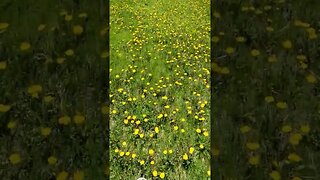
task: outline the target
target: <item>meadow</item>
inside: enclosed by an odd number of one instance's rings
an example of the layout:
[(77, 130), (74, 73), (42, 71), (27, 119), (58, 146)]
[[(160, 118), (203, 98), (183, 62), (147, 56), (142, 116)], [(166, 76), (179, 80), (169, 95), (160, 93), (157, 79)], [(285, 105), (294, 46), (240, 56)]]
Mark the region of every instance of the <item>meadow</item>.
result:
[(48, 180), (53, 179), (60, 180), (107, 179), (108, 148), (107, 115), (108, 111), (106, 89), (108, 85), (107, 40), (108, 35), (107, 26), (107, 6), (106, 1), (74, 1), (70, 0), (58, 1), (44, 0), (40, 1), (32, 0), (21, 1), (1, 0), (0, 5), (0, 118), (0, 180), (36, 180)]
[(135, 179), (142, 177), (149, 179), (210, 179), (210, 4), (209, 0), (156, 0), (122, 1), (110, 0), (110, 96), (111, 100), (110, 113), (110, 179)]
[(229, 1), (217, 1), (212, 7), (213, 22), (212, 37), (212, 82), (213, 86), (212, 101), (213, 113), (212, 130), (213, 152), (214, 162), (212, 175), (214, 179), (242, 180), (247, 179), (271, 179), (275, 180), (286, 179), (294, 180), (309, 179), (315, 180), (320, 179), (320, 156), (319, 152), (320, 148), (319, 124), (320, 116), (320, 96), (319, 77), (320, 73), (319, 52), (319, 6), (319, 1), (310, 0), (306, 1), (271, 0), (253, 1), (227, 0)]

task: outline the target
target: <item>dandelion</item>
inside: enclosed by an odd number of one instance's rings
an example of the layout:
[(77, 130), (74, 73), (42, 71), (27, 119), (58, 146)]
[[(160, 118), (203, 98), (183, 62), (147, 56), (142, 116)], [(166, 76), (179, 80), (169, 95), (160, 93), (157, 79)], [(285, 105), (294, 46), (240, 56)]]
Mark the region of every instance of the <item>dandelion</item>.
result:
[(279, 172), (277, 171), (271, 171), (273, 172), (269, 173), (270, 177), (274, 180), (281, 180), (281, 176)]
[(67, 125), (71, 122), (71, 118), (69, 116), (65, 115), (66, 116), (63, 116), (58, 119), (58, 123), (62, 125)]
[(69, 173), (65, 171), (60, 172), (57, 176), (56, 179), (57, 180), (67, 180)]
[(300, 156), (295, 153), (290, 153), (288, 156), (288, 160), (292, 162), (298, 162), (302, 160)]
[(73, 176), (73, 180), (84, 180), (84, 172), (79, 170), (78, 170), (74, 172)]
[(36, 85), (32, 85), (28, 87), (28, 90), (27, 90), (30, 95), (34, 98), (38, 98), (39, 97), (39, 93), (43, 92), (42, 91), (42, 86), (37, 84)]
[(0, 64), (0, 70), (2, 70), (6, 69), (7, 65), (7, 62), (5, 61), (1, 61)]
[(312, 74), (308, 74), (306, 77), (307, 82), (311, 84), (315, 84), (317, 82), (317, 78)]
[(283, 48), (287, 49), (291, 49), (292, 47), (293, 46), (291, 41), (290, 40), (286, 40), (282, 42), (282, 44)]
[(13, 129), (16, 128), (17, 124), (17, 122), (12, 120), (10, 120), (7, 125), (8, 130), (9, 129)]
[(40, 24), (37, 29), (39, 31), (43, 31), (45, 29), (46, 25), (44, 24)]
[(282, 109), (287, 109), (287, 107), (288, 107), (286, 102), (280, 101), (278, 103), (277, 101), (277, 105), (276, 103), (277, 108)]
[(163, 179), (165, 178), (165, 173), (163, 172), (160, 173), (160, 178)]
[(15, 165), (21, 162), (21, 157), (19, 153), (14, 153), (9, 156), (9, 160), (11, 164)]
[(292, 131), (292, 127), (289, 125), (284, 125), (281, 130), (282, 132), (287, 133)]
[(85, 117), (81, 115), (76, 115), (73, 117), (75, 124), (78, 124), (79, 125), (84, 123), (85, 121)]
[(230, 55), (231, 53), (232, 55), (235, 51), (234, 48), (230, 47), (229, 47), (225, 49), (225, 52)]
[(259, 149), (260, 145), (258, 143), (252, 142), (248, 142), (247, 144), (246, 142), (246, 147), (250, 150), (256, 151), (255, 150)]
[(251, 55), (254, 57), (256, 57), (260, 55), (260, 51), (256, 49), (252, 49), (254, 50), (251, 50)]
[(188, 155), (185, 153), (183, 156), (184, 161), (185, 160), (188, 160)]
[(155, 169), (152, 173), (155, 178), (158, 174), (158, 173)]
[(74, 55), (74, 51), (71, 49), (67, 49), (69, 50), (65, 51), (65, 54), (68, 56), (73, 56)]
[(246, 125), (243, 126), (241, 126), (240, 129), (241, 133), (245, 134), (246, 133), (250, 131), (251, 129), (252, 128)]
[(301, 139), (302, 139), (302, 135), (299, 133), (294, 133), (290, 135), (289, 139), (289, 143), (293, 145), (298, 145)]
[(25, 51), (31, 48), (31, 47), (30, 43), (26, 42), (22, 42), (20, 45), (20, 49), (21, 51)]
[(254, 165), (258, 165), (260, 161), (260, 156), (256, 155), (252, 156), (249, 158), (249, 164)]
[(51, 128), (47, 127), (41, 127), (41, 135), (46, 136), (50, 135), (51, 131)]
[(10, 105), (0, 104), (0, 112), (4, 113), (9, 111), (11, 108), (11, 106)]
[(75, 27), (74, 25), (72, 29), (74, 34), (77, 35), (81, 35), (83, 32), (83, 27), (79, 25), (75, 25)]
[(154, 154), (154, 150), (153, 149), (149, 149), (148, 153), (150, 154), (148, 155), (153, 155)]
[(193, 153), (195, 149), (192, 147), (190, 147), (189, 152), (190, 154), (194, 154)]
[(310, 132), (310, 128), (309, 124), (303, 124), (305, 125), (301, 125), (300, 130), (302, 133), (306, 134)]
[(0, 22), (0, 31), (3, 30), (7, 29), (9, 26), (9, 24), (5, 22)]
[(55, 165), (57, 162), (57, 158), (54, 156), (50, 156), (47, 160), (49, 165)]

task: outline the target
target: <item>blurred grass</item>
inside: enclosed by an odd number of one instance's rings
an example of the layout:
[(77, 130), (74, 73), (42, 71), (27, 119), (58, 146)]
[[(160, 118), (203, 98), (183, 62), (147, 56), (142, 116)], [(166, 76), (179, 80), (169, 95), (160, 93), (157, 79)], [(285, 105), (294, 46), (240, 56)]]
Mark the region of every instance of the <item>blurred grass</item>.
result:
[[(88, 179), (105, 179), (105, 167), (108, 161), (107, 121), (106, 115), (102, 114), (101, 109), (107, 102), (106, 92), (108, 71), (107, 34), (100, 34), (107, 27), (108, 7), (107, 2), (103, 1), (51, 1), (47, 0), (41, 1), (30, 0), (24, 1), (14, 1), (2, 0), (0, 4), (0, 22), (10, 25), (0, 32), (0, 45), (1, 63), (6, 62), (6, 67), (1, 69), (0, 103), (11, 107), (9, 111), (1, 111), (0, 116), (0, 143), (0, 157), (1, 161), (0, 178), (2, 179), (60, 179), (63, 171), (68, 172), (68, 176), (77, 179), (84, 177)], [(42, 88), (37, 97), (32, 97), (27, 89), (38, 83)], [(79, 25), (83, 28), (83, 33), (77, 37), (72, 31), (72, 26)], [(66, 125), (59, 124), (59, 118), (66, 115), (71, 118), (71, 122)], [(30, 49), (23, 51), (19, 48), (22, 42), (26, 42), (31, 45)], [(73, 18), (69, 21), (65, 20), (65, 15), (59, 15), (63, 9)], [(81, 124), (77, 124), (75, 120), (75, 114), (86, 120)], [(12, 161), (11, 154), (19, 154), (17, 165)], [(58, 161), (54, 164), (47, 163), (50, 156), (55, 157)], [(64, 53), (71, 48), (74, 52), (74, 56), (69, 56)], [(40, 24), (46, 25), (42, 31), (37, 30)], [(49, 133), (45, 136), (42, 129), (46, 127)], [(86, 13), (88, 17), (77, 17), (82, 13)], [(58, 63), (58, 58), (64, 58), (64, 63)]]

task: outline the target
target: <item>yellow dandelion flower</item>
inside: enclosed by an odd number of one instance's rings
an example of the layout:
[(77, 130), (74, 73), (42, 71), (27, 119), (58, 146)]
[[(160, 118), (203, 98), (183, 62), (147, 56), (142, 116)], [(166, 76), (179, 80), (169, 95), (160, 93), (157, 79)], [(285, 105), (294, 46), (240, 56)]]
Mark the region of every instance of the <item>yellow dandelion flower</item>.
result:
[(225, 50), (226, 53), (229, 54), (233, 54), (235, 51), (235, 49), (231, 47), (227, 47)]
[(21, 51), (25, 51), (31, 48), (31, 44), (27, 42), (22, 42), (20, 45), (20, 49)]
[(251, 50), (251, 55), (255, 57), (260, 55), (260, 51), (256, 49), (252, 49), (254, 50)]
[(55, 165), (57, 162), (57, 158), (54, 156), (50, 156), (47, 160), (49, 165)]
[(71, 49), (67, 49), (69, 50), (65, 51), (65, 54), (68, 56), (73, 56), (74, 55), (74, 51)]
[(292, 47), (293, 46), (291, 41), (290, 40), (286, 40), (282, 42), (282, 44), (283, 48), (287, 49), (291, 49)]
[(43, 31), (45, 29), (46, 25), (44, 24), (40, 24), (37, 28), (38, 31)]
[(268, 62), (271, 63), (277, 62), (277, 57), (274, 55), (272, 55), (268, 57)]
[(5, 22), (0, 22), (0, 30), (4, 30), (8, 28), (9, 26), (9, 24)]
[(288, 107), (286, 102), (280, 101), (281, 102), (277, 102), (277, 105), (276, 103), (277, 108), (282, 109), (287, 109), (287, 107)]
[(155, 153), (153, 149), (149, 149), (148, 153), (150, 154), (148, 155), (153, 155)]
[(0, 64), (0, 70), (2, 70), (6, 69), (7, 65), (7, 62), (5, 61), (1, 61)]
[(165, 178), (165, 173), (163, 172), (160, 173), (160, 178), (163, 179)]
[(158, 173), (155, 169), (152, 173), (155, 178), (158, 174)]
[(208, 135), (209, 137), (209, 133), (206, 131), (202, 133), (204, 134), (203, 135), (207, 137)]
[(192, 154), (193, 154), (193, 153), (195, 149), (192, 147), (189, 148), (189, 153)]
[(256, 156), (251, 156), (249, 159), (249, 164), (254, 165), (258, 165), (260, 161), (260, 156), (258, 155), (254, 155)]
[(21, 161), (21, 157), (19, 153), (14, 153), (10, 155), (9, 158), (10, 163), (14, 165), (20, 163)]
[(80, 170), (76, 170), (78, 171), (74, 172), (73, 179), (74, 180), (84, 180), (84, 172)]
[(183, 156), (184, 161), (185, 160), (188, 160), (188, 155), (185, 153)]
[(288, 156), (288, 160), (292, 162), (298, 162), (302, 160), (300, 156), (298, 154), (294, 153), (290, 153)]
[(289, 143), (293, 145), (298, 145), (301, 139), (302, 139), (302, 135), (299, 133), (292, 133), (289, 138)]
[(16, 121), (10, 120), (7, 125), (8, 130), (9, 129), (13, 129), (16, 128), (17, 124)]
[(70, 117), (65, 115), (66, 116), (63, 116), (58, 119), (58, 123), (62, 125), (67, 125), (71, 122), (71, 118)]
[(46, 136), (50, 135), (51, 131), (51, 128), (49, 127), (41, 127), (41, 135)]
[(300, 130), (301, 132), (306, 134), (310, 132), (310, 128), (309, 124), (303, 124), (305, 125), (301, 125)]
[(63, 64), (65, 60), (65, 58), (60, 57), (56, 59), (56, 62), (59, 64)]
[(137, 157), (137, 156), (134, 152), (131, 157), (133, 158), (133, 159)]
[(142, 159), (139, 163), (141, 164), (139, 165), (144, 165), (145, 163), (144, 159), (143, 161)]
[(159, 128), (157, 127), (155, 127), (155, 132), (158, 133), (159, 133)]
[(287, 133), (292, 131), (292, 127), (289, 125), (284, 125), (281, 130), (283, 132)]
[(252, 128), (246, 125), (244, 125), (240, 127), (241, 134), (242, 132), (243, 134), (249, 132), (251, 129)]
[(76, 125), (77, 124), (80, 125), (78, 124), (83, 124), (85, 121), (85, 117), (81, 115), (75, 115), (73, 118), (73, 119)]
[(249, 150), (254, 150), (252, 151), (259, 149), (260, 145), (258, 143), (252, 142), (248, 142), (247, 141), (246, 146)]
[(57, 176), (56, 179), (57, 180), (67, 180), (69, 173), (65, 171), (60, 172)]
[(66, 14), (65, 17), (65, 21), (71, 21), (73, 19), (72, 15), (70, 15)]
[(274, 100), (275, 100), (273, 96), (266, 96), (265, 99), (266, 102), (269, 103), (274, 102)]
[(317, 81), (317, 77), (316, 79), (315, 75), (311, 74), (308, 74), (306, 77), (307, 82), (313, 84), (315, 84)]
[(77, 35), (81, 35), (83, 32), (83, 27), (80, 25), (75, 25), (75, 27), (74, 25), (72, 29), (74, 34)]
[(279, 172), (277, 171), (271, 171), (273, 172), (269, 173), (270, 177), (274, 180), (281, 180), (281, 176)]
[(3, 112), (8, 112), (11, 108), (11, 106), (10, 105), (0, 104), (0, 112), (5, 113)]

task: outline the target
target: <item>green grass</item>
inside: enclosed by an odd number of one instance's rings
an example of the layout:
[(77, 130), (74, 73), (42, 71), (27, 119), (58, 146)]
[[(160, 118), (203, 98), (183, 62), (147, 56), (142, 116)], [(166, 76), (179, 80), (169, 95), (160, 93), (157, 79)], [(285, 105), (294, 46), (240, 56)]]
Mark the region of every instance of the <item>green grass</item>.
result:
[[(143, 176), (149, 179), (161, 179), (160, 173), (165, 173), (164, 179), (208, 179), (208, 175), (210, 156), (210, 118), (210, 92), (209, 81), (210, 61), (209, 57), (210, 43), (210, 4), (208, 0), (194, 1), (185, 1), (177, 0), (168, 2), (164, 0), (159, 1), (152, 0), (148, 1), (110, 1), (111, 10), (110, 17), (111, 24), (110, 35), (110, 48), (111, 54), (110, 58), (111, 72), (110, 96), (112, 100), (110, 122), (110, 149), (111, 153), (110, 160), (110, 179), (136, 179)], [(172, 150), (172, 154), (163, 154), (165, 150)], [(183, 159), (184, 153), (188, 154), (188, 160)], [(156, 152), (152, 155), (148, 154), (150, 149)], [(192, 154), (188, 151), (191, 147), (195, 149)], [(154, 132), (156, 127), (160, 128), (158, 133)], [(157, 171), (157, 177), (153, 176), (153, 171)], [(133, 134), (136, 129), (140, 130), (137, 134)], [(131, 154), (121, 156), (122, 152)], [(201, 133), (196, 132), (197, 128), (201, 129)], [(161, 114), (167, 117), (157, 118)], [(132, 154), (136, 154), (136, 158), (132, 158)], [(199, 148), (201, 143), (205, 148)], [(142, 166), (140, 161), (146, 161)], [(168, 97), (167, 101), (161, 97)], [(136, 115), (135, 121), (131, 118)], [(126, 147), (121, 143), (126, 142)], [(128, 124), (124, 123), (127, 118)], [(203, 132), (209, 133), (204, 136)], [(135, 123), (140, 120), (140, 124)]]

